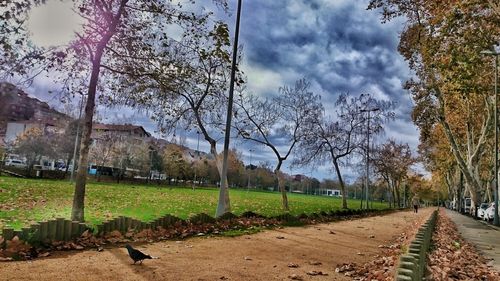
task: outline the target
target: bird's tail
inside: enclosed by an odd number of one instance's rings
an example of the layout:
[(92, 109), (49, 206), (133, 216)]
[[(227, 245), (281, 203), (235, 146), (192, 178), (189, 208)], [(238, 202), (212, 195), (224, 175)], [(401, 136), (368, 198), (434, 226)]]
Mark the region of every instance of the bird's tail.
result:
[(154, 258), (149, 255), (145, 255), (145, 259), (152, 259)]

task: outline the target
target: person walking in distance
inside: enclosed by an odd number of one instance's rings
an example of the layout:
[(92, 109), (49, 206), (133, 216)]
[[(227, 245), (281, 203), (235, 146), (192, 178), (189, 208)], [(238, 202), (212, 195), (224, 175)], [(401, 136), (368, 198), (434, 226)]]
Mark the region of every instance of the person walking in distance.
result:
[(418, 213), (419, 204), (419, 200), (418, 196), (415, 195), (412, 200), (412, 204), (414, 208), (414, 213)]

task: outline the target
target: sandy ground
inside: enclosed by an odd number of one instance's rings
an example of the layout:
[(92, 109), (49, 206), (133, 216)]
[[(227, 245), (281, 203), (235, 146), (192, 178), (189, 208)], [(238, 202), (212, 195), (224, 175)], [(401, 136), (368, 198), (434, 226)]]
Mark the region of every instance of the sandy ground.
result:
[[(133, 245), (138, 249), (160, 259), (147, 260), (141, 265), (133, 265), (124, 248), (106, 248), (101, 252), (91, 250), (75, 252), (57, 252), (49, 257), (32, 261), (0, 263), (0, 280), (170, 280), (289, 280), (292, 274), (300, 275), (305, 280), (351, 280), (341, 274), (334, 272), (338, 264), (354, 262), (361, 264), (372, 260), (374, 255), (382, 253), (378, 245), (385, 245), (405, 231), (415, 219), (429, 216), (432, 209), (423, 209), (418, 215), (408, 212), (399, 212), (383, 216), (302, 227), (291, 227), (265, 231), (257, 234), (234, 237), (199, 237), (181, 241), (167, 241), (148, 244)], [(310, 276), (306, 273), (313, 270), (323, 272), (328, 276)], [(287, 267), (289, 263), (298, 264), (298, 268)]]

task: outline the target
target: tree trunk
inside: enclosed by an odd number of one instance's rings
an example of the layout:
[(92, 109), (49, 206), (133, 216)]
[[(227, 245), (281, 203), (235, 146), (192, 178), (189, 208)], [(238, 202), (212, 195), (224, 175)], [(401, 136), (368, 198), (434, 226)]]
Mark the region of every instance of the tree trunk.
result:
[(471, 190), (470, 195), (471, 193), (471, 209), (470, 213), (475, 217), (477, 217), (477, 212), (479, 205), (480, 197), (478, 192), (474, 190)]
[(348, 207), (347, 202), (347, 198), (345, 190), (346, 190), (344, 181), (340, 172), (340, 168), (336, 159), (332, 156), (332, 161), (335, 168), (336, 173), (340, 184), (342, 196), (342, 207), (343, 209), (347, 209)]
[(486, 195), (485, 202), (491, 202), (493, 201), (492, 190), (494, 190), (494, 181), (489, 181), (487, 185), (486, 191)]
[(401, 202), (399, 186), (393, 181), (392, 180), (394, 190), (395, 190), (397, 201), (397, 207), (400, 208), (401, 206)]
[(72, 156), (70, 156), (67, 160), (65, 169), (64, 174), (65, 179), (67, 176), (67, 175), (69, 168), (69, 164), (72, 160)]
[(361, 188), (361, 193), (360, 200), (361, 198), (360, 203), (360, 209), (363, 209), (363, 200), (364, 202), (363, 198), (364, 198), (363, 194), (365, 194), (364, 191), (364, 184), (362, 184), (360, 190)]
[(481, 129), (480, 136), (475, 147), (472, 147), (472, 136), (467, 133), (467, 146), (468, 150), (465, 154), (468, 158), (464, 158), (463, 153), (460, 149), (454, 134), (449, 124), (446, 120), (444, 104), (444, 100), (438, 87), (435, 87), (437, 97), (439, 101), (439, 106), (437, 110), (439, 124), (443, 126), (445, 135), (450, 144), (452, 153), (454, 156), (460, 170), (470, 188), (472, 193), (476, 192), (480, 190), (480, 183), (474, 172), (474, 167), (477, 166), (480, 159), (480, 153), (487, 142), (487, 135), (493, 123), (490, 111), (489, 104), (486, 105), (487, 116)]
[(287, 212), (289, 211), (289, 207), (285, 184), (284, 177), (283, 173), (280, 170), (283, 161), (282, 159), (278, 159), (278, 163), (274, 171), (275, 176), (277, 177), (278, 182), (278, 186), (282, 196), (282, 206), (284, 211)]
[(386, 178), (385, 177), (386, 184), (387, 182), (387, 187), (389, 192), (390, 198), (388, 198), (389, 204), (389, 208), (392, 208), (393, 206), (393, 199), (394, 195), (393, 190), (391, 187), (390, 181)]
[(288, 198), (287, 197), (285, 182), (283, 174), (279, 169), (278, 169), (274, 171), (278, 181), (278, 186), (282, 196), (282, 207), (285, 212), (288, 212), (289, 210)]
[(100, 44), (96, 52), (92, 68), (92, 72), (87, 96), (87, 100), (85, 108), (84, 124), (83, 128), (82, 141), (79, 156), (80, 154), (77, 171), (71, 218), (74, 221), (84, 222), (84, 209), (85, 189), (87, 176), (88, 156), (91, 143), (91, 135), (93, 122), (93, 118), (95, 106), (95, 100), (100, 68), (100, 64), (105, 44)]
[(116, 15), (112, 15), (112, 21), (110, 27), (100, 40), (92, 57), (92, 70), (87, 95), (87, 100), (85, 108), (84, 124), (81, 142), (78, 170), (76, 177), (75, 190), (74, 194), (71, 219), (74, 221), (84, 222), (84, 205), (87, 171), (88, 159), (88, 155), (91, 143), (91, 137), (93, 118), (95, 106), (95, 100), (100, 70), (101, 61), (104, 50), (108, 42), (115, 33), (128, 0), (121, 0), (119, 8)]
[[(230, 204), (229, 191), (229, 184), (227, 180), (227, 174), (224, 186), (220, 185), (219, 192), (219, 198), (215, 216), (220, 217), (226, 213), (231, 212)], [(216, 146), (216, 142), (212, 140), (209, 140), (211, 147), (211, 154), (215, 157), (217, 170), (219, 174), (219, 182), (222, 183), (222, 178), (223, 160), (222, 155), (217, 154)]]

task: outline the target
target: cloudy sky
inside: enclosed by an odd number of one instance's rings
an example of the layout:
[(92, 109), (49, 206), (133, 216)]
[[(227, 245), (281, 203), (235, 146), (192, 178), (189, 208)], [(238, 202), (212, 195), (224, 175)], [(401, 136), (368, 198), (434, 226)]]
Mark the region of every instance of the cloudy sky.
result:
[[(264, 95), (275, 92), (282, 85), (294, 83), (297, 79), (305, 78), (311, 81), (315, 92), (320, 93), (326, 110), (333, 110), (333, 105), (339, 94), (347, 92), (356, 95), (363, 93), (369, 93), (377, 98), (397, 102), (396, 120), (387, 125), (384, 135), (377, 137), (376, 142), (382, 142), (387, 138), (393, 138), (401, 142), (408, 142), (415, 152), (418, 144), (418, 132), (410, 119), (412, 103), (408, 93), (401, 86), (411, 75), (406, 63), (397, 51), (399, 33), (403, 27), (403, 21), (395, 21), (381, 25), (379, 11), (366, 11), (369, 0), (289, 0), (285, 1), (253, 0), (243, 2), (240, 42), (244, 47), (244, 60), (242, 68), (248, 76), (248, 89), (257, 94)], [(142, 113), (137, 113), (132, 110), (103, 110), (100, 114), (104, 120), (113, 121), (117, 119), (129, 120), (142, 125), (153, 133), (156, 126)], [(250, 147), (254, 150), (252, 154), (252, 163), (269, 160), (272, 164), (273, 155), (265, 147), (234, 141), (242, 153), (247, 163), (250, 159)], [(311, 174), (319, 178), (330, 178), (333, 174), (329, 167), (325, 166), (291, 170), (292, 173)], [(46, 89), (51, 87), (47, 81), (37, 81), (28, 92), (56, 104), (58, 99), (47, 97)], [(185, 137), (189, 147), (196, 148), (196, 136), (178, 132)], [(350, 182), (358, 176), (358, 171), (347, 168), (344, 172)], [(232, 16), (227, 19), (230, 26), (234, 26), (234, 11)], [(208, 146), (200, 140), (200, 149), (208, 151)], [(230, 1), (232, 11), (236, 10), (236, 1)]]

